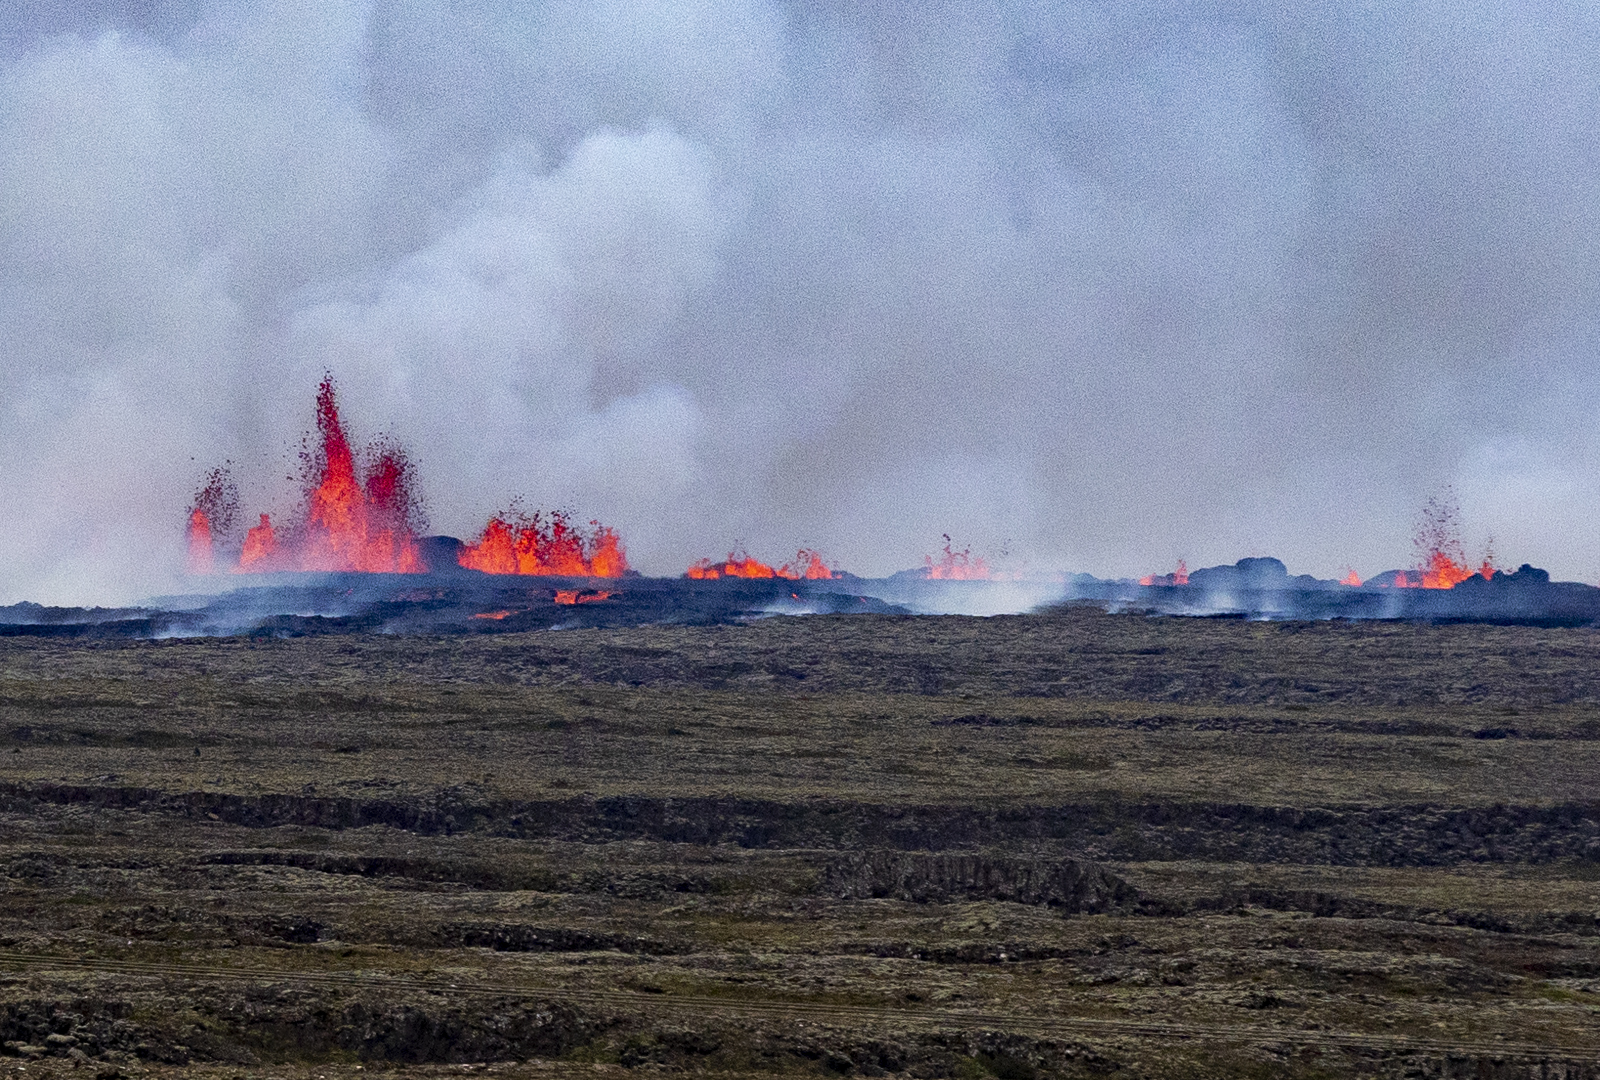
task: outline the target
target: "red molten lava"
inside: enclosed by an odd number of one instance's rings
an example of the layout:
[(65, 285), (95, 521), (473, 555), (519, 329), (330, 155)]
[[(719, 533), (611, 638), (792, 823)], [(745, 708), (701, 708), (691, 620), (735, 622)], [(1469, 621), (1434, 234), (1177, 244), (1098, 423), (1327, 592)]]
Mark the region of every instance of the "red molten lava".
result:
[(1487, 579), (1493, 578), (1495, 571), (1492, 541), (1477, 570), (1471, 568), (1460, 539), (1460, 512), (1451, 490), (1447, 488), (1442, 495), (1431, 497), (1422, 512), (1413, 542), (1419, 557), (1419, 564), (1414, 577), (1403, 572), (1395, 574), (1394, 588), (1449, 589), (1477, 574)]
[(1179, 558), (1175, 571), (1166, 575), (1146, 575), (1139, 580), (1139, 584), (1143, 586), (1162, 585), (1189, 585), (1189, 574), (1185, 560)]
[[(415, 540), (421, 519), (410, 462), (401, 448), (383, 439), (373, 443), (358, 457), (352, 448), (340, 418), (331, 375), (319, 384), (316, 402), (317, 439), (301, 452), (304, 503), (286, 528), (276, 528), (264, 513), (239, 544), (238, 571), (292, 571), (421, 573), (424, 569)], [(191, 510), (187, 527), (191, 567), (214, 568), (217, 546), (231, 535), (238, 506), (237, 492), (225, 467), (211, 471)]]
[(949, 534), (944, 534), (943, 557), (936, 563), (932, 556), (925, 556), (925, 577), (931, 580), (990, 580), (994, 576), (982, 556), (972, 556), (969, 547), (957, 552), (951, 547), (953, 543)]
[(498, 514), (491, 518), (477, 542), (463, 546), (457, 561), (463, 567), (493, 574), (550, 575), (619, 578), (629, 570), (624, 549), (615, 530), (591, 521), (588, 532), (572, 525), (564, 513), (555, 512), (546, 521), (538, 512), (530, 516)]
[(586, 592), (579, 590), (557, 590), (554, 595), (554, 602), (559, 605), (571, 605), (600, 602), (610, 599), (614, 594), (611, 590), (599, 590), (591, 592)]
[(213, 539), (209, 516), (199, 506), (190, 511), (190, 518), (187, 530), (188, 566), (190, 573), (210, 574), (214, 567)]
[[(1479, 572), (1472, 570), (1458, 563), (1445, 552), (1435, 551), (1429, 554), (1426, 564), (1416, 572), (1418, 577), (1413, 581), (1405, 572), (1397, 573), (1395, 580), (1395, 588), (1449, 589)], [(1488, 567), (1484, 577), (1492, 577), (1493, 569)]]
[(220, 467), (210, 471), (195, 496), (190, 509), (186, 532), (189, 573), (209, 574), (214, 571), (216, 545), (231, 535), (238, 512), (238, 492), (226, 467)]
[(757, 579), (770, 579), (778, 577), (776, 568), (741, 553), (731, 552), (723, 562), (714, 562), (708, 558), (698, 560), (686, 570), (685, 577), (696, 580), (714, 580), (725, 577)]
[(807, 549), (800, 549), (793, 560), (779, 568), (779, 576), (793, 580), (829, 580), (838, 576), (834, 569), (828, 566), (820, 552)]
[(306, 518), (292, 551), (297, 570), (419, 573), (425, 569), (418, 554), (412, 523), (415, 507), (410, 491), (411, 467), (398, 446), (375, 444), (363, 476), (358, 474), (355, 457), (340, 420), (331, 377), (325, 378), (318, 388), (316, 415), (321, 444), (318, 453), (304, 458), (309, 467), (308, 477), (317, 481), (309, 492)]
[(1354, 587), (1358, 587), (1362, 585), (1362, 580), (1353, 568), (1350, 568), (1345, 577), (1341, 579), (1339, 583), (1346, 586)]
[(725, 561), (715, 562), (709, 559), (698, 560), (687, 569), (685, 577), (696, 580), (713, 580), (726, 577), (755, 579), (828, 580), (837, 577), (836, 572), (826, 564), (822, 555), (815, 550), (800, 549), (794, 559), (775, 568), (752, 558), (741, 552), (731, 552)]
[[(310, 571), (404, 573), (425, 572), (417, 540), (424, 526), (412, 464), (403, 449), (389, 439), (379, 438), (357, 453), (340, 418), (332, 377), (328, 375), (317, 388), (315, 438), (308, 436), (301, 453), (302, 505), (278, 525), (265, 512), (240, 540), (233, 531), (238, 506), (237, 491), (225, 467), (211, 471), (191, 506), (186, 530), (191, 570), (211, 573), (221, 544), (237, 552), (238, 572)], [(499, 514), (491, 518), (478, 541), (464, 546), (458, 558), (462, 566), (490, 573), (620, 577), (629, 570), (625, 553), (616, 531), (592, 521), (588, 530), (574, 527), (562, 513), (548, 517)]]
[(277, 561), (277, 546), (275, 533), (268, 514), (262, 513), (259, 519), (259, 524), (248, 530), (241, 550), (240, 565), (241, 570), (259, 567), (264, 568), (271, 566)]

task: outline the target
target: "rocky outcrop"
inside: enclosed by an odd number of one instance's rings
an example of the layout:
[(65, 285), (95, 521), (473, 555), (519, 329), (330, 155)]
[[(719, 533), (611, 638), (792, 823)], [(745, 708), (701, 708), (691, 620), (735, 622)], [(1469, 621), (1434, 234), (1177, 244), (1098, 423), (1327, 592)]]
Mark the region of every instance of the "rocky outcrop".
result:
[(881, 849), (848, 854), (829, 861), (824, 873), (824, 889), (842, 899), (888, 898), (917, 902), (942, 902), (984, 899), (1048, 906), (1072, 913), (1096, 913), (1127, 905), (1138, 899), (1134, 888), (1093, 862), (1064, 859), (1032, 860), (963, 852), (906, 852)]

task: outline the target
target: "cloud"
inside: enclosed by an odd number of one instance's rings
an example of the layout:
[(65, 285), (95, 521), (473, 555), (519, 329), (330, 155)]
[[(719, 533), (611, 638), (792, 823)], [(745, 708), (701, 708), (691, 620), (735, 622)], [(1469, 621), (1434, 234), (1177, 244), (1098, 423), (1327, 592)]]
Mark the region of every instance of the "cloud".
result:
[(914, 565), (945, 533), (1031, 565), (1125, 575), (1269, 552), (1316, 574), (1404, 564), (1415, 510), (1444, 483), (1457, 482), (1470, 528), (1498, 533), (1504, 557), (1590, 578), (1600, 553), (1584, 523), (1600, 451), (1590, 436), (1600, 276), (1600, 173), (1591, 129), (1600, 16), (1562, 4), (1322, 6), (1017, 3), (936, 6), (705, 2), (512, 5), (501, 0), (120, 4), (20, 5), (0, 18), (0, 492), (0, 599), (119, 600), (179, 585), (181, 510), (203, 468), (233, 459), (250, 502), (275, 507), (321, 371), (334, 371), (358, 432), (389, 431), (413, 447), (436, 527), (467, 534), (514, 496), (616, 523), (642, 568), (665, 573), (737, 541), (777, 558), (804, 542), (863, 574)]

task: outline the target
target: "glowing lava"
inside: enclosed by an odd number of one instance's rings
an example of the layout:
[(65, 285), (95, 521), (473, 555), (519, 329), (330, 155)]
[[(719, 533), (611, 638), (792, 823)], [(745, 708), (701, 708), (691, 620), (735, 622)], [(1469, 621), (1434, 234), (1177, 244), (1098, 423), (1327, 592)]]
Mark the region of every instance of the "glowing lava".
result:
[(982, 556), (972, 556), (969, 548), (957, 552), (953, 550), (951, 536), (944, 534), (943, 557), (936, 563), (932, 556), (924, 556), (926, 578), (933, 580), (990, 580), (994, 576)]
[(214, 568), (213, 537), (209, 517), (202, 508), (196, 507), (191, 510), (187, 532), (188, 568), (190, 573), (203, 574), (210, 574)]
[[(1443, 552), (1435, 551), (1429, 554), (1426, 564), (1418, 570), (1416, 580), (1411, 580), (1410, 576), (1403, 572), (1396, 575), (1395, 588), (1449, 589), (1479, 572), (1465, 567)], [(1490, 567), (1484, 577), (1492, 577), (1493, 571)]]
[(611, 590), (599, 590), (591, 592), (586, 592), (579, 590), (557, 590), (554, 595), (554, 603), (561, 605), (573, 605), (600, 602), (610, 599), (614, 594)]
[(240, 555), (240, 570), (270, 567), (277, 561), (276, 536), (268, 514), (262, 513), (259, 519), (259, 524), (250, 528), (247, 532)]
[(1422, 512), (1413, 542), (1419, 557), (1419, 564), (1414, 577), (1404, 572), (1395, 574), (1394, 588), (1449, 589), (1475, 575), (1491, 580), (1495, 572), (1492, 541), (1477, 570), (1471, 568), (1460, 539), (1460, 512), (1452, 492), (1447, 488), (1443, 494), (1430, 498)]
[(564, 514), (556, 511), (547, 520), (537, 513), (530, 516), (498, 514), (491, 518), (477, 542), (463, 546), (457, 560), (462, 567), (493, 574), (554, 575), (618, 578), (630, 569), (617, 532), (594, 521), (587, 530), (573, 526)]
[(268, 515), (261, 516), (259, 525), (249, 530), (240, 557), (240, 570), (286, 570), (336, 572), (419, 573), (425, 571), (416, 546), (419, 512), (412, 488), (412, 468), (402, 449), (381, 440), (367, 449), (361, 469), (343, 426), (331, 377), (325, 377), (319, 386), (316, 401), (317, 442), (302, 453), (302, 472), (306, 493), (300, 519), (285, 530), (275, 530)]
[[(225, 467), (211, 471), (191, 506), (186, 527), (190, 569), (200, 574), (214, 571), (223, 544), (237, 552), (238, 572), (316, 571), (333, 572), (417, 573), (426, 571), (417, 542), (424, 525), (412, 466), (401, 446), (381, 437), (359, 452), (353, 448), (340, 416), (331, 375), (319, 384), (316, 400), (316, 437), (308, 436), (301, 454), (302, 504), (279, 525), (265, 512), (240, 540), (232, 533), (238, 505), (237, 492)], [(593, 522), (587, 530), (573, 526), (563, 513), (549, 515), (498, 514), (491, 518), (477, 541), (462, 547), (458, 560), (461, 566), (494, 574), (563, 575), (616, 578), (629, 571), (625, 553), (616, 531)]]
[(725, 577), (757, 579), (770, 579), (778, 577), (776, 568), (737, 552), (728, 554), (727, 559), (721, 562), (714, 562), (708, 558), (697, 561), (686, 570), (685, 577), (696, 580), (713, 580)]
[(209, 474), (190, 511), (188, 535), (191, 568), (214, 570), (218, 548), (225, 542), (238, 543), (238, 571), (287, 571), (418, 573), (425, 571), (415, 540), (421, 527), (420, 507), (414, 493), (413, 469), (403, 450), (388, 440), (377, 440), (358, 455), (352, 447), (341, 420), (331, 376), (323, 378), (316, 396), (316, 437), (301, 452), (303, 501), (287, 526), (275, 527), (267, 513), (239, 541), (231, 540), (238, 502), (236, 489), (224, 466)]
[(186, 531), (189, 573), (208, 574), (214, 571), (216, 546), (232, 532), (238, 513), (238, 492), (226, 467), (218, 467), (207, 474), (191, 505)]
[(723, 578), (810, 580), (828, 580), (837, 577), (836, 572), (828, 566), (820, 552), (801, 548), (794, 559), (775, 568), (740, 552), (731, 552), (725, 561), (715, 562), (709, 559), (698, 560), (686, 570), (685, 577), (696, 580), (712, 580)]
[(418, 573), (425, 569), (418, 554), (412, 523), (414, 508), (410, 492), (411, 470), (408, 461), (396, 445), (375, 444), (363, 476), (358, 476), (355, 458), (341, 423), (331, 378), (325, 378), (318, 390), (316, 410), (317, 427), (321, 442), (319, 453), (306, 459), (316, 482), (309, 495), (306, 520), (293, 548), (298, 570)]
[(1146, 575), (1139, 580), (1140, 586), (1165, 585), (1189, 585), (1189, 574), (1185, 560), (1179, 558), (1175, 571), (1166, 575)]
[(806, 549), (800, 549), (793, 560), (779, 568), (779, 576), (793, 580), (829, 580), (838, 576), (835, 571), (826, 564), (822, 555), (817, 551)]
[(1352, 567), (1345, 577), (1341, 579), (1339, 583), (1346, 586), (1355, 587), (1360, 587), (1363, 581)]

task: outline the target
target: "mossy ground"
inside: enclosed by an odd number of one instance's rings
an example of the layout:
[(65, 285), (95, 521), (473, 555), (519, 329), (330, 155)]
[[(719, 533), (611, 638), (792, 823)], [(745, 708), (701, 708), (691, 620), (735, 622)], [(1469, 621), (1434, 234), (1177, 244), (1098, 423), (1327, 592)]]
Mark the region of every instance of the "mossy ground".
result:
[[(0, 640), (0, 1034), (22, 1075), (146, 1070), (201, 1076), (355, 1076), (399, 1068), (426, 1075), (594, 1076), (682, 1070), (733, 1075), (1188, 1076), (1600, 1075), (1600, 634), (1585, 630), (1386, 624), (1267, 624), (1067, 613), (998, 619), (819, 617), (715, 628), (653, 628), (460, 638), (229, 639), (86, 645)], [(972, 893), (946, 903), (842, 898), (829, 890), (827, 867), (841, 852), (874, 848), (992, 853), (1009, 861), (1095, 859), (1143, 896), (1108, 914), (1080, 914)]]

